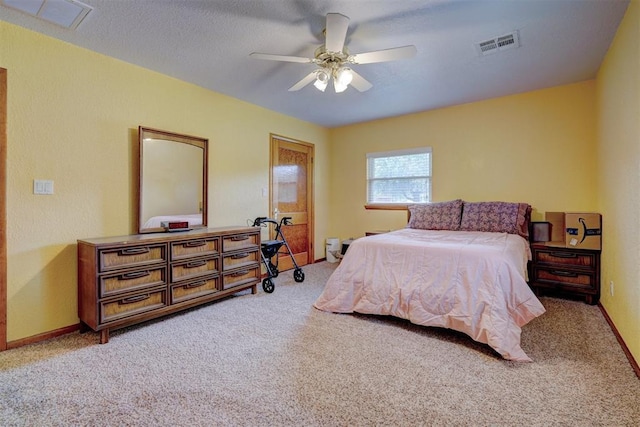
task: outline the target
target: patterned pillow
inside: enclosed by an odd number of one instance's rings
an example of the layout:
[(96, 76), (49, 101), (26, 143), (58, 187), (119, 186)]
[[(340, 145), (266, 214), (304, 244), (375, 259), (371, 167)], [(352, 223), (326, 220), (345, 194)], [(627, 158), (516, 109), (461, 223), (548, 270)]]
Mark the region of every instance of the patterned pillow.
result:
[(528, 229), (531, 206), (525, 203), (493, 202), (464, 202), (460, 230), (469, 231), (503, 232), (513, 234), (517, 234), (528, 239), (529, 231)]
[(459, 230), (463, 202), (460, 198), (452, 201), (433, 203), (409, 205), (410, 218), (407, 228), (433, 230)]

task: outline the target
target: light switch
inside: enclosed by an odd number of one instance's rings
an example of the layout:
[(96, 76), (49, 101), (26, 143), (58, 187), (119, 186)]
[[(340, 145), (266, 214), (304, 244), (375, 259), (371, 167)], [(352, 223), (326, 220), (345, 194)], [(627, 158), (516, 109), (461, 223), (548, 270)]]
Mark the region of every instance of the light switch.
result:
[(54, 184), (52, 180), (39, 180), (35, 179), (33, 185), (33, 193), (35, 194), (50, 195), (54, 194)]

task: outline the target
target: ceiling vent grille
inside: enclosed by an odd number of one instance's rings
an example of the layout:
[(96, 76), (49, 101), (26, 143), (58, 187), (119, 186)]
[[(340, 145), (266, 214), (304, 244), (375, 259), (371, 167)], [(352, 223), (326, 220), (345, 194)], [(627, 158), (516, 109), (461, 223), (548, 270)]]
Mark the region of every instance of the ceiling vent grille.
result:
[(69, 29), (75, 29), (93, 8), (79, 1), (75, 0), (0, 0), (0, 3), (6, 6), (36, 17), (53, 23)]
[(500, 51), (517, 48), (520, 46), (519, 39), (518, 31), (514, 31), (514, 32), (476, 43), (475, 46), (477, 52), (479, 56), (483, 56), (494, 53)]

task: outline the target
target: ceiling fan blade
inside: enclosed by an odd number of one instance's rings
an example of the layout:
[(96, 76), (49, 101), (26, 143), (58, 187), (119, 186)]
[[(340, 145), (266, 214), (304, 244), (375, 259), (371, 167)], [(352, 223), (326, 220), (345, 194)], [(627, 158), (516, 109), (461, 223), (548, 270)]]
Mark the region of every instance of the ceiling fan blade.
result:
[(293, 86), (292, 87), (287, 90), (289, 91), (297, 91), (308, 85), (310, 83), (316, 79), (317, 70), (312, 72), (307, 75)]
[(352, 81), (351, 79), (350, 85), (360, 92), (364, 92), (370, 89), (373, 85), (359, 74), (352, 70), (351, 69), (352, 77)]
[(289, 62), (302, 63), (312, 63), (314, 59), (308, 58), (292, 56), (280, 55), (257, 53), (255, 52), (250, 54), (251, 57), (258, 59), (268, 60)]
[(326, 19), (326, 36), (325, 47), (327, 52), (342, 52), (343, 50), (347, 32), (349, 23), (349, 19), (347, 16), (337, 13), (328, 13)]
[(410, 58), (415, 56), (417, 52), (416, 47), (412, 45), (387, 49), (356, 54), (349, 58), (351, 63), (358, 64), (363, 64), (383, 62), (391, 61)]

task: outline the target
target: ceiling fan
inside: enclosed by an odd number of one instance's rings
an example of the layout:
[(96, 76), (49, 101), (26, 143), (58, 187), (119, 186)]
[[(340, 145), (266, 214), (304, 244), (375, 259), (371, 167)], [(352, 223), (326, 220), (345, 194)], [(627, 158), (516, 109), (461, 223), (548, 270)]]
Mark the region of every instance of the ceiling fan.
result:
[(325, 44), (317, 48), (313, 58), (260, 53), (254, 52), (250, 56), (259, 59), (299, 63), (310, 63), (315, 64), (319, 67), (308, 74), (287, 90), (290, 91), (298, 91), (314, 81), (314, 86), (323, 93), (331, 80), (336, 93), (342, 93), (350, 85), (360, 92), (368, 91), (373, 85), (350, 67), (351, 64), (367, 64), (391, 61), (414, 57), (417, 52), (416, 46), (411, 45), (350, 55), (345, 43), (349, 22), (348, 16), (337, 13), (328, 13), (326, 17), (325, 38)]

